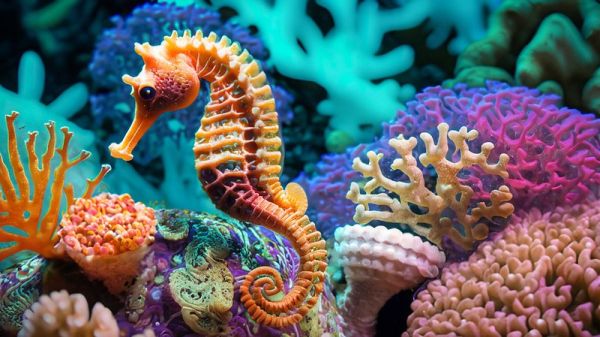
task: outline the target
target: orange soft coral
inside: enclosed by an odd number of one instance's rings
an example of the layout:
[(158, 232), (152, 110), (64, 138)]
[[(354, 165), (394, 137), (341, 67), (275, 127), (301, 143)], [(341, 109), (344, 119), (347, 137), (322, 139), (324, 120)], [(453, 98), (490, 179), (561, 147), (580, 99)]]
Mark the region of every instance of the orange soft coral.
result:
[(125, 282), (137, 274), (139, 262), (147, 250), (148, 245), (154, 241), (156, 222), (153, 209), (133, 200), (128, 194), (120, 195), (103, 193), (93, 198), (79, 198), (68, 209), (61, 220), (58, 235), (61, 239), (61, 244), (65, 249), (68, 255), (75, 260), (90, 277), (102, 280), (111, 292), (118, 293), (122, 290)]
[[(30, 250), (36, 252), (45, 257), (55, 257), (59, 252), (53, 248), (53, 244), (56, 239), (55, 230), (57, 225), (63, 189), (69, 204), (73, 202), (73, 189), (71, 185), (64, 186), (66, 172), (71, 168), (90, 157), (90, 152), (82, 151), (79, 156), (72, 160), (68, 158), (69, 143), (73, 135), (65, 126), (60, 129), (64, 137), (63, 146), (55, 149), (56, 140), (55, 127), (53, 121), (46, 124), (49, 135), (46, 153), (41, 157), (41, 167), (39, 158), (35, 151), (37, 132), (30, 132), (26, 144), (30, 179), (28, 179), (18, 148), (14, 122), (19, 113), (14, 112), (6, 117), (6, 121), (8, 138), (9, 168), (6, 164), (4, 158), (0, 155), (0, 237), (0, 260), (22, 250)], [(110, 170), (110, 166), (103, 165), (97, 177), (92, 180), (88, 180), (87, 188), (83, 195), (84, 199), (90, 197), (100, 181)], [(54, 177), (50, 187), (51, 194), (44, 212), (44, 204), (46, 200), (46, 194), (51, 172)], [(52, 171), (50, 163), (56, 152), (59, 156), (60, 164)], [(20, 232), (12, 231), (7, 226), (17, 227)], [(11, 181), (10, 175), (11, 170), (14, 175), (15, 184)]]

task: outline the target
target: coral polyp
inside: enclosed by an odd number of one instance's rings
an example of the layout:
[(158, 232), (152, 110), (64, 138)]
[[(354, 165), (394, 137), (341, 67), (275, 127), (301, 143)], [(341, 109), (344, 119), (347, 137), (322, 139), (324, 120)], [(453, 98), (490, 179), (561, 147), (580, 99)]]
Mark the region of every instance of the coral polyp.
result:
[(154, 215), (154, 210), (140, 203), (135, 203), (128, 194), (120, 195), (103, 193), (93, 198), (79, 198), (70, 206), (63, 216), (58, 234), (61, 240), (60, 245), (73, 260), (77, 262), (91, 278), (102, 280), (109, 290), (115, 294), (125, 289), (125, 283), (138, 274), (140, 261), (147, 251), (148, 247), (154, 240), (156, 221)]
[(103, 193), (93, 198), (78, 198), (68, 209), (63, 216), (58, 234), (69, 250), (81, 252), (84, 256), (97, 255), (116, 255), (137, 249), (152, 242), (156, 223), (153, 210), (138, 202), (137, 204), (128, 194), (120, 195)]

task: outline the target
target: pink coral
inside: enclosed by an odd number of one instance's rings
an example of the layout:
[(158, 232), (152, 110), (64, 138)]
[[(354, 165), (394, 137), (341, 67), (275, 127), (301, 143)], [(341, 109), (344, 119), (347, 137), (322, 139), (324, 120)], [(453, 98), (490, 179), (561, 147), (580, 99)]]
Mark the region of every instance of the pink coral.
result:
[(72, 250), (79, 251), (84, 255), (115, 255), (135, 250), (152, 238), (156, 231), (155, 226), (156, 222), (153, 209), (147, 207), (141, 203), (135, 203), (131, 197), (127, 194), (120, 195), (104, 193), (92, 198), (83, 198), (77, 199), (64, 215), (60, 224), (61, 228), (58, 234), (66, 245)]
[(61, 239), (61, 244), (65, 249), (68, 255), (78, 263), (91, 278), (102, 280), (112, 293), (117, 293), (121, 291), (126, 281), (137, 274), (138, 264), (144, 255), (149, 244), (153, 242), (156, 229), (154, 210), (140, 203), (135, 203), (128, 194), (119, 195), (104, 193), (92, 198), (78, 198), (63, 216), (58, 234)]
[(59, 292), (54, 292), (49, 295), (42, 295), (40, 298), (24, 315), (23, 329), (19, 333), (18, 337), (119, 337), (119, 329), (116, 320), (110, 310), (105, 307), (100, 303), (95, 304), (90, 315), (87, 301), (83, 295), (79, 294), (69, 294), (63, 290)]
[(382, 226), (375, 227), (358, 225), (339, 227), (335, 233), (335, 254), (338, 262), (343, 269), (347, 285), (343, 294), (338, 295), (338, 304), (344, 320), (344, 331), (347, 337), (365, 337), (374, 335), (377, 314), (390, 297), (399, 292), (416, 286), (428, 278), (438, 276), (439, 268), (445, 263), (445, 255), (435, 246), (410, 233), (404, 233), (396, 229), (389, 229)]
[(567, 208), (558, 208), (554, 211), (543, 214), (536, 208), (521, 218), (514, 217), (512, 223), (491, 241), (483, 243), (467, 261), (450, 265), (442, 271), (441, 279), (429, 283), (412, 304), (413, 313), (408, 319), (408, 331), (402, 336), (465, 336), (597, 336), (600, 332), (598, 324), (600, 320), (600, 200)]
[[(560, 101), (558, 96), (540, 94), (537, 90), (524, 87), (514, 87), (496, 82), (488, 82), (485, 88), (467, 88), (463, 85), (458, 85), (452, 90), (439, 87), (428, 88), (416, 96), (416, 100), (408, 103), (408, 110), (399, 112), (396, 121), (386, 127), (385, 137), (393, 137), (401, 133), (410, 135), (415, 132), (431, 129), (444, 120), (452, 127), (459, 124), (478, 130), (482, 142), (492, 142), (496, 146), (491, 158), (505, 152), (512, 158), (507, 167), (509, 178), (505, 181), (513, 194), (513, 200), (518, 209), (527, 210), (533, 206), (547, 211), (560, 204), (582, 202), (593, 192), (599, 192), (590, 187), (600, 184), (600, 120), (589, 114), (583, 114), (574, 109), (556, 107)], [(477, 173), (469, 178), (471, 184), (482, 186), (487, 184)]]

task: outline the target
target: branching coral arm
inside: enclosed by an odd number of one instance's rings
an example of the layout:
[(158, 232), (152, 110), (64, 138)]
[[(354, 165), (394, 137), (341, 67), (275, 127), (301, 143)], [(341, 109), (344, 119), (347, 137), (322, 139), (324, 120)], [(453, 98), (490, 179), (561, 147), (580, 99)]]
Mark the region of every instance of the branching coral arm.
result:
[[(53, 122), (45, 123), (49, 135), (46, 152), (41, 158), (41, 167), (39, 157), (35, 152), (37, 132), (29, 133), (26, 143), (26, 148), (28, 160), (28, 167), (31, 180), (27, 178), (24, 165), (18, 149), (15, 123), (18, 113), (14, 112), (6, 117), (6, 122), (8, 139), (9, 167), (0, 154), (0, 227), (0, 242), (4, 245), (0, 249), (0, 260), (5, 258), (19, 251), (27, 249), (34, 251), (46, 257), (54, 257), (59, 253), (53, 247), (65, 177), (67, 171), (90, 156), (89, 152), (84, 151), (73, 160), (69, 160), (68, 155), (69, 143), (72, 135), (67, 128), (60, 128), (65, 138), (61, 149), (55, 150), (56, 140), (55, 127)], [(85, 194), (90, 196), (95, 187), (104, 176), (110, 170), (110, 166), (104, 165), (96, 178), (88, 183), (88, 188)], [(54, 179), (50, 188), (51, 195), (45, 215), (43, 212), (46, 193), (52, 172)], [(61, 161), (56, 169), (52, 170), (51, 161), (55, 154), (59, 153)], [(67, 201), (72, 200), (72, 187), (68, 187), (64, 189), (67, 194)], [(10, 180), (10, 169), (14, 172), (15, 184)], [(20, 232), (13, 232), (7, 226), (16, 227)]]
[[(467, 142), (476, 139), (479, 134), (474, 130), (469, 131), (464, 127), (457, 131), (449, 131), (449, 126), (443, 123), (437, 126), (439, 134), (437, 145), (430, 134), (423, 132), (420, 136), (425, 144), (426, 152), (420, 155), (419, 159), (423, 166), (431, 165), (437, 172), (435, 193), (425, 186), (424, 177), (412, 153), (418, 141), (413, 136), (407, 140), (401, 135), (389, 141), (390, 146), (395, 149), (401, 158), (395, 159), (391, 166), (392, 169), (402, 171), (408, 178), (408, 182), (394, 181), (384, 176), (379, 165), (382, 155), (377, 155), (372, 151), (368, 153), (369, 163), (364, 163), (358, 158), (354, 159), (353, 168), (367, 178), (371, 178), (364, 186), (365, 194), (361, 193), (359, 185), (353, 182), (347, 197), (357, 204), (354, 220), (360, 223), (366, 223), (373, 220), (378, 220), (408, 225), (418, 234), (424, 236), (439, 246), (445, 234), (456, 243), (466, 249), (470, 249), (475, 241), (483, 240), (488, 235), (488, 227), (480, 221), (483, 217), (491, 221), (494, 217), (506, 218), (513, 213), (514, 207), (509, 202), (513, 196), (505, 185), (491, 192), (491, 204), (481, 202), (469, 212), (471, 198), (473, 194), (472, 188), (461, 183), (457, 175), (462, 169), (475, 165), (481, 167), (484, 172), (506, 178), (508, 174), (506, 168), (509, 159), (506, 154), (501, 154), (497, 163), (486, 162), (494, 145), (490, 143), (483, 144), (479, 153), (470, 152)], [(452, 140), (461, 158), (455, 163), (447, 158), (449, 148), (448, 139)], [(456, 229), (451, 218), (442, 215), (445, 209), (451, 210), (462, 229)], [(369, 210), (369, 204), (388, 207), (388, 210)], [(393, 197), (387, 193), (371, 193), (380, 188), (393, 193), (398, 197)], [(411, 204), (421, 207), (426, 211), (416, 212), (411, 209)]]

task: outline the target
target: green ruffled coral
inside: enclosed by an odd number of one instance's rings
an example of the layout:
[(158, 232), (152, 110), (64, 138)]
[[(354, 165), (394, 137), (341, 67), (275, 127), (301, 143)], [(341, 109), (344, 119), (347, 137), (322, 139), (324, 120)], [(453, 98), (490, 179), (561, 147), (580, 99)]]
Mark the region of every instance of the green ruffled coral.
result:
[(485, 80), (499, 80), (514, 84), (536, 87), (545, 92), (553, 92), (564, 96), (564, 104), (600, 114), (600, 3), (594, 0), (505, 0), (492, 17), (489, 31), (485, 38), (470, 45), (459, 57), (455, 71), (456, 78), (444, 84), (451, 86), (462, 81), (472, 86), (482, 86)]
[(233, 277), (224, 260), (230, 254), (229, 239), (229, 232), (226, 228), (217, 224), (195, 223), (192, 230), (195, 234), (194, 238), (186, 248), (184, 258), (186, 267), (174, 270), (169, 277), (169, 286), (175, 300), (180, 305), (183, 319), (190, 328), (197, 333), (211, 336), (221, 334), (226, 331), (228, 322), (233, 314), (229, 311), (233, 304), (234, 289), (233, 284)]

